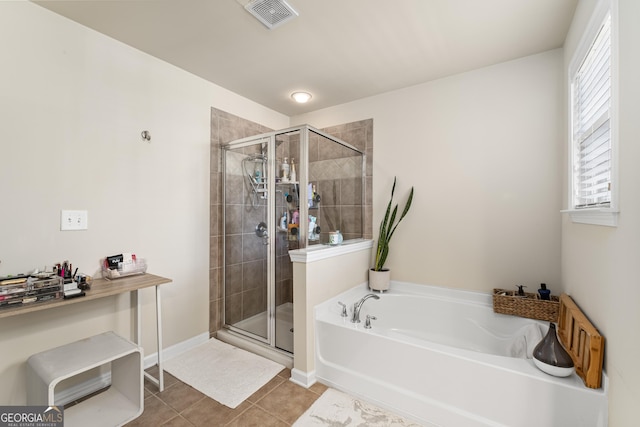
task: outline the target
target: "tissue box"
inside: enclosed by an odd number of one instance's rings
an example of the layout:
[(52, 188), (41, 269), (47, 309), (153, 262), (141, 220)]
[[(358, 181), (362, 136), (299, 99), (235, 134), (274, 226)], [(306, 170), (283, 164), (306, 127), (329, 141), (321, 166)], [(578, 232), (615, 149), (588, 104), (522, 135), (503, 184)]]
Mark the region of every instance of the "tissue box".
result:
[(133, 275), (145, 274), (147, 268), (146, 259), (133, 259), (129, 262), (118, 262), (116, 268), (112, 268), (113, 264), (106, 258), (102, 260), (102, 270), (103, 278), (110, 280)]

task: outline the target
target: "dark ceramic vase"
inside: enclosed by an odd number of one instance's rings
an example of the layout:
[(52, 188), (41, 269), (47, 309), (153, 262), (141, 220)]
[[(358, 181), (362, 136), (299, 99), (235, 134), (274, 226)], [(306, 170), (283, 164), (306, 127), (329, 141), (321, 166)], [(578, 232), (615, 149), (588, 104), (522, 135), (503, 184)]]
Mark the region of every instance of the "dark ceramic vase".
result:
[(571, 375), (574, 371), (574, 364), (572, 358), (563, 347), (557, 337), (556, 328), (555, 323), (550, 323), (548, 333), (533, 350), (533, 359), (536, 366), (545, 373), (555, 376), (564, 377)]

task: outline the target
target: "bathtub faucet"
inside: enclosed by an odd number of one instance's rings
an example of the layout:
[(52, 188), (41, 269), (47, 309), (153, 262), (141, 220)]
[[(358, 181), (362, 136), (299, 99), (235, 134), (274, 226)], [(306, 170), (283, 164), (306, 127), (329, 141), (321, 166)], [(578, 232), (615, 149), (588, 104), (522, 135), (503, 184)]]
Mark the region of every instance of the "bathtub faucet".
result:
[(374, 294), (371, 293), (366, 295), (360, 300), (354, 304), (353, 308), (353, 312), (351, 320), (352, 323), (360, 323), (360, 319), (359, 317), (361, 308), (365, 301), (370, 298), (375, 298), (376, 300), (380, 298), (378, 295)]

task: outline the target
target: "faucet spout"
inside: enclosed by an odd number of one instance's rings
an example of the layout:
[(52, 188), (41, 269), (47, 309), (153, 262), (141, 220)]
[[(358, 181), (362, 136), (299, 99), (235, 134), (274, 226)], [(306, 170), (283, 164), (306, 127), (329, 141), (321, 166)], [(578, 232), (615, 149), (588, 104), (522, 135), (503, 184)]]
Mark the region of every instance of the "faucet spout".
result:
[(351, 320), (352, 323), (360, 323), (360, 311), (365, 301), (371, 298), (373, 298), (377, 300), (381, 298), (377, 295), (371, 293), (364, 296), (364, 297), (354, 304), (353, 308), (353, 312)]

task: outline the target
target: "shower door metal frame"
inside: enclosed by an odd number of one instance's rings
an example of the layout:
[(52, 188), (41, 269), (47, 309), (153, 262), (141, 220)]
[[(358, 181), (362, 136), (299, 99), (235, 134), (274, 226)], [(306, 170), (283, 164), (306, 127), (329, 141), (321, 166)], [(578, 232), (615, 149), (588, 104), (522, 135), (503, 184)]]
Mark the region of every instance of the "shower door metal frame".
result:
[[(273, 309), (274, 293), (274, 283), (275, 261), (275, 257), (272, 249), (275, 243), (274, 227), (267, 225), (268, 240), (267, 263), (267, 336), (263, 337), (241, 328), (226, 323), (226, 251), (222, 250), (222, 292), (223, 298), (222, 325), (226, 328), (241, 335), (246, 336), (275, 348), (274, 326), (271, 319), (274, 315)], [(227, 167), (226, 162), (226, 152), (237, 149), (259, 145), (266, 144), (268, 150), (266, 163), (267, 173), (267, 224), (274, 224), (275, 218), (274, 208), (275, 198), (269, 196), (270, 191), (275, 185), (274, 167), (272, 167), (272, 157), (275, 153), (275, 135), (262, 134), (251, 137), (240, 139), (221, 146), (224, 154), (223, 159), (223, 183), (226, 182)], [(226, 248), (226, 191), (223, 192), (222, 204), (223, 208), (223, 234), (223, 248)], [(247, 178), (243, 175), (243, 180)]]
[[(361, 235), (364, 236), (366, 188), (366, 153), (348, 143), (320, 130), (307, 125), (301, 125), (235, 140), (229, 143), (221, 145), (223, 153), (223, 183), (226, 182), (226, 151), (267, 143), (267, 149), (267, 224), (268, 240), (267, 261), (267, 337), (265, 338), (245, 330), (226, 323), (226, 267), (225, 250), (222, 251), (222, 288), (223, 300), (222, 321), (223, 327), (242, 336), (248, 337), (263, 343), (276, 350), (291, 354), (285, 350), (276, 347), (275, 324), (276, 260), (277, 256), (276, 251), (276, 195), (277, 191), (276, 180), (277, 167), (276, 162), (276, 136), (298, 132), (300, 137), (299, 182), (306, 185), (298, 185), (299, 191), (298, 196), (300, 200), (307, 200), (309, 172), (309, 131), (313, 132), (360, 154), (362, 159), (362, 169)], [(308, 208), (307, 203), (299, 203), (300, 217), (307, 220), (300, 222), (299, 227), (300, 248), (308, 247)], [(226, 191), (223, 191), (222, 205), (223, 209), (223, 248), (226, 248)]]

